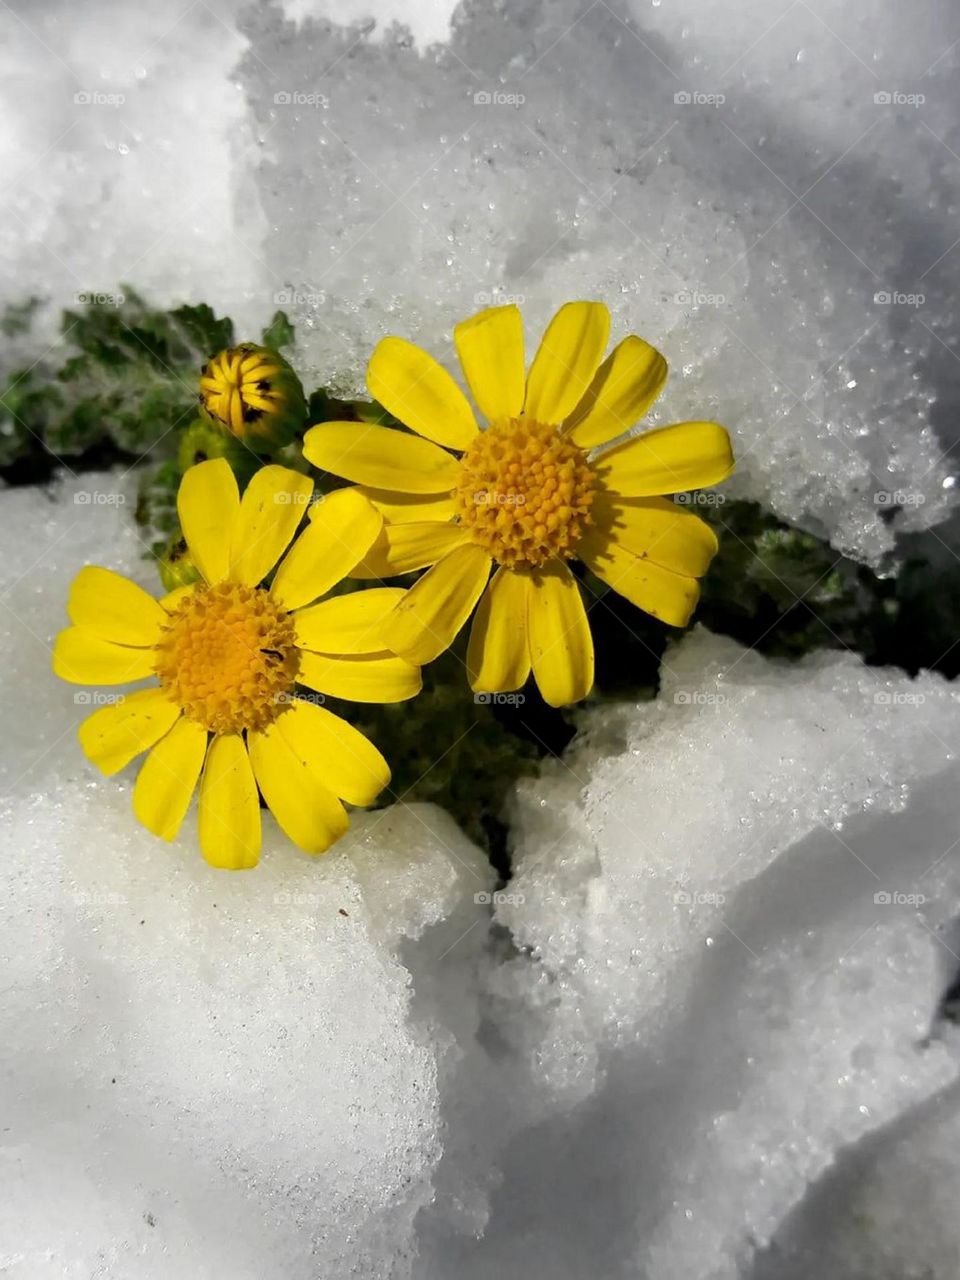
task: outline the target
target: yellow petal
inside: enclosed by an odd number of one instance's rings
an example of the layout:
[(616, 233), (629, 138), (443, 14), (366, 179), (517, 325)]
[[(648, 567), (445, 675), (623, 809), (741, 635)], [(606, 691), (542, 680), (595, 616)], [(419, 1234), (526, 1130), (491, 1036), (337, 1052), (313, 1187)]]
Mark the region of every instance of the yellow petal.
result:
[(89, 566), (80, 570), (71, 586), (67, 609), (71, 622), (102, 638), (120, 644), (136, 646), (150, 646), (156, 643), (167, 616), (157, 600), (129, 579), (106, 568)]
[(423, 686), (419, 667), (385, 651), (370, 655), (337, 656), (315, 653), (304, 650), (300, 652), (300, 664), (297, 677), (298, 682), (323, 694), (351, 701), (370, 703), (382, 702), (389, 703), (404, 701), (417, 695)]
[(699, 598), (699, 584), (696, 579), (675, 573), (647, 558), (637, 556), (627, 548), (612, 541), (593, 540), (588, 533), (578, 546), (578, 556), (609, 586), (645, 612), (671, 626), (682, 627), (687, 624)]
[(385, 524), (377, 540), (364, 557), (349, 574), (352, 578), (378, 580), (418, 570), (436, 563), (451, 551), (467, 542), (469, 535), (461, 525), (429, 521), (397, 525)]
[(419, 434), (440, 445), (457, 450), (465, 450), (477, 433), (477, 426), (468, 401), (449, 373), (430, 355), (412, 343), (397, 337), (385, 337), (376, 348), (368, 364), (367, 383), (369, 392), (394, 417)]
[(504, 692), (519, 689), (527, 680), (531, 667), (528, 637), (528, 602), (532, 581), (528, 574), (501, 567), (497, 570), (481, 600), (472, 624), (467, 653), (467, 664), (472, 687), (475, 691)]
[(411, 662), (422, 664), (433, 660), (450, 645), (472, 612), (489, 578), (491, 558), (484, 549), (473, 544), (467, 544), (453, 550), (423, 575), (397, 604), (384, 627), (385, 643), (390, 650)]
[(180, 709), (157, 687), (119, 696), (117, 703), (102, 707), (84, 720), (77, 733), (84, 753), (105, 775), (110, 776), (120, 771), (136, 756), (152, 747), (172, 726), (180, 714)]
[(310, 523), (301, 533), (278, 568), (270, 592), (286, 610), (291, 610), (307, 604), (324, 594), (350, 573), (360, 556), (369, 550), (380, 532), (383, 522), (382, 515), (355, 489), (341, 489), (326, 496), (312, 507)]
[(459, 471), (459, 462), (454, 456), (427, 440), (395, 429), (358, 422), (325, 422), (309, 429), (304, 438), (303, 452), (306, 458), (316, 467), (355, 482), (378, 488), (413, 494), (447, 494), (455, 487)]
[(186, 597), (197, 590), (199, 584), (193, 583), (175, 588), (160, 598), (159, 603), (167, 614), (174, 613)]
[(178, 832), (197, 784), (206, 753), (208, 737), (206, 730), (193, 721), (181, 716), (166, 735), (154, 746), (140, 770), (133, 792), (133, 808), (136, 818), (152, 833), (168, 841), (173, 840)]
[(229, 575), (232, 540), (240, 503), (237, 483), (230, 465), (221, 457), (203, 462), (189, 468), (181, 481), (177, 498), (177, 507), (182, 532), (194, 561), (204, 579), (211, 584), (225, 580)]
[(631, 335), (621, 342), (599, 368), (585, 396), (566, 423), (566, 429), (572, 441), (585, 450), (610, 440), (626, 431), (642, 418), (660, 394), (667, 380), (667, 362), (658, 351), (639, 337)]
[(255, 473), (243, 494), (235, 531), (230, 578), (251, 587), (258, 585), (271, 571), (289, 544), (307, 510), (313, 490), (313, 481), (300, 473), (278, 465), (267, 465)]
[(265, 730), (248, 735), (250, 759), (258, 784), (268, 807), (289, 839), (303, 851), (315, 855), (326, 851), (349, 828), (349, 820), (342, 804), (328, 788), (315, 758), (298, 753), (279, 730), (282, 716)]
[(403, 589), (386, 587), (356, 591), (331, 598), (295, 614), (296, 642), (300, 647), (328, 654), (370, 654), (383, 650), (382, 627), (387, 616), (405, 593)]
[(353, 805), (370, 805), (390, 781), (390, 770), (383, 756), (362, 733), (344, 720), (326, 709), (304, 700), (297, 700), (277, 718), (275, 728), (300, 760), (305, 761), (333, 794)]
[(665, 495), (716, 484), (728, 477), (735, 467), (729, 435), (723, 427), (711, 422), (685, 422), (657, 429), (634, 437), (617, 446), (596, 461), (593, 468), (611, 493), (629, 497)]
[(534, 571), (528, 609), (530, 648), (534, 677), (543, 698), (551, 706), (559, 707), (578, 701), (587, 696), (593, 686), (594, 654), (591, 633), (579, 586), (568, 567), (562, 561), (551, 561), (543, 569)]
[(200, 785), (199, 806), (199, 838), (204, 858), (211, 866), (234, 870), (249, 869), (258, 863), (261, 842), (261, 819), (256, 782), (243, 738), (238, 733), (215, 736), (208, 747)]
[(521, 313), (515, 305), (490, 308), (455, 326), (454, 337), (462, 369), (478, 408), (488, 420), (518, 416), (523, 408), (525, 385), (524, 335)]
[(59, 677), (71, 683), (95, 685), (122, 684), (142, 679), (155, 673), (155, 650), (148, 648), (134, 648), (112, 643), (78, 627), (69, 627), (57, 636), (53, 652), (53, 671)]
[(698, 516), (663, 498), (620, 499), (599, 495), (590, 508), (594, 523), (581, 543), (579, 554), (584, 545), (600, 551), (606, 541), (612, 540), (639, 557), (645, 557), (677, 574), (698, 578), (705, 573), (718, 549), (717, 537), (711, 527)]
[(427, 521), (446, 522), (452, 519), (456, 511), (455, 499), (449, 495), (411, 495), (360, 486), (356, 490), (363, 494), (381, 513), (386, 521), (394, 524)]
[(571, 414), (588, 389), (602, 359), (609, 335), (610, 321), (609, 312), (603, 303), (585, 301), (566, 303), (551, 320), (532, 364), (527, 384), (525, 415), (543, 423), (560, 424)]

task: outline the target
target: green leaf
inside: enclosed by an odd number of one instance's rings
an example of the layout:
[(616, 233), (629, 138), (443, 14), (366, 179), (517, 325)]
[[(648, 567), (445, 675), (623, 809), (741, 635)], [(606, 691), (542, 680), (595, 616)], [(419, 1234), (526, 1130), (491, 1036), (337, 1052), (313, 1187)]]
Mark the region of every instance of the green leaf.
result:
[(291, 347), (295, 341), (295, 329), (283, 310), (277, 310), (270, 323), (262, 332), (262, 344), (278, 352), (284, 347)]

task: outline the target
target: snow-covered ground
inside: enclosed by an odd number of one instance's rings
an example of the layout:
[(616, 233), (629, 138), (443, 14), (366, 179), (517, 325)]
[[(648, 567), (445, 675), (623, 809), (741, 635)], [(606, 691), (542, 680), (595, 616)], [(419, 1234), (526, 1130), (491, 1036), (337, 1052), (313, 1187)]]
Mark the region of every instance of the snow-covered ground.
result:
[[(128, 780), (101, 781), (81, 759), (73, 728), (88, 708), (49, 676), (49, 647), (76, 567), (101, 560), (149, 580), (131, 515), (132, 477), (83, 475), (48, 496), (20, 489), (0, 495), (3, 866), (0, 1270), (18, 1280), (363, 1276), (792, 1280), (796, 1276), (955, 1279), (959, 1053), (941, 1004), (960, 962), (958, 694), (940, 679), (865, 669), (852, 654), (779, 665), (698, 630), (668, 651), (658, 701), (586, 710), (568, 755), (519, 787), (511, 803), (516, 876), (490, 915), (491, 868), (440, 810), (399, 806), (359, 818), (352, 836), (318, 864), (294, 854), (269, 827), (261, 869), (249, 876), (212, 875), (185, 836), (170, 850), (132, 824)], [(736, 486), (869, 563), (881, 563), (898, 530), (938, 525), (952, 510), (957, 371), (960, 16), (948, 4), (826, 0), (533, 3), (387, 5), (348, 0), (252, 7), (182, 0), (177, 8), (64, 2), (0, 8), (0, 157), (7, 180), (0, 210), (0, 291), (11, 301), (37, 291), (52, 301), (34, 354), (53, 338), (53, 307), (127, 280), (158, 301), (207, 300), (252, 332), (280, 305), (298, 321), (300, 365), (314, 378), (358, 388), (366, 354), (384, 331), (403, 332), (449, 359), (452, 322), (502, 295), (522, 299), (531, 341), (552, 308), (570, 296), (606, 298), (618, 333), (636, 330), (665, 350), (674, 372), (659, 419), (715, 415), (733, 429), (742, 463)]]

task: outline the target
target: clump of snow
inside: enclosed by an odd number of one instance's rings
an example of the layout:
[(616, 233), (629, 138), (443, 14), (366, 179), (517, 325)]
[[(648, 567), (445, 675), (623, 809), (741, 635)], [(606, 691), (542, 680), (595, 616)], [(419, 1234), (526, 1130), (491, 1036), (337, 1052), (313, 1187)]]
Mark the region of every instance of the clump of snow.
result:
[(450, 5), (292, 0), (285, 6), (194, 6), (172, 21), (166, 13), (147, 18), (108, 0), (90, 10), (63, 5), (0, 17), (8, 37), (1, 156), (14, 178), (0, 223), (0, 279), (13, 297), (34, 290), (58, 302), (129, 279), (163, 301), (205, 298), (252, 331), (280, 305), (299, 323), (301, 364), (310, 376), (356, 391), (373, 344), (388, 330), (415, 338), (453, 364), (450, 333), (456, 319), (496, 300), (521, 300), (532, 345), (553, 309), (570, 296), (604, 297), (613, 310), (615, 335), (638, 331), (667, 352), (674, 376), (653, 421), (715, 415), (734, 429), (741, 464), (732, 491), (756, 497), (867, 562), (879, 564), (899, 531), (934, 525), (951, 510), (954, 472), (943, 450), (954, 443), (960, 389), (953, 343), (960, 255), (953, 246), (958, 185), (955, 88), (960, 46), (937, 5), (789, 5), (684, 3), (464, 5), (451, 18)]

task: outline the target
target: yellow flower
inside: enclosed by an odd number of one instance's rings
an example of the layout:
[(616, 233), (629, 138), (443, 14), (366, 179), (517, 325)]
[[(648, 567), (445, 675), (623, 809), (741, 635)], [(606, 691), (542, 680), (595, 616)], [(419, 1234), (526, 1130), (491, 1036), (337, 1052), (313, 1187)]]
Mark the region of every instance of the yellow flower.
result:
[(728, 477), (735, 464), (725, 428), (710, 422), (686, 422), (650, 431), (596, 453), (644, 415), (666, 382), (667, 361), (636, 335), (625, 338), (604, 361), (610, 323), (604, 304), (572, 301), (555, 314), (525, 378), (523, 325), (516, 306), (489, 308), (455, 327), (454, 338), (464, 377), (487, 426), (479, 430), (470, 404), (452, 377), (428, 354), (402, 338), (387, 337), (378, 345), (367, 368), (368, 391), (415, 435), (375, 425), (327, 421), (307, 431), (303, 452), (314, 465), (356, 482), (387, 519), (382, 535), (352, 576), (376, 578), (428, 568), (384, 622), (386, 647), (413, 662), (428, 663), (448, 647), (478, 605), (470, 633), (467, 662), (473, 689), (492, 693), (518, 689), (532, 671), (545, 701), (558, 707), (586, 697), (593, 684), (593, 643), (580, 589), (567, 563), (575, 557), (639, 608), (673, 626), (685, 626), (698, 600), (700, 579), (718, 548), (708, 524), (661, 496), (714, 484)]
[(385, 759), (357, 729), (297, 690), (298, 685), (339, 699), (390, 703), (413, 697), (421, 688), (419, 668), (383, 650), (377, 628), (404, 592), (396, 588), (371, 589), (312, 603), (342, 580), (378, 536), (383, 518), (360, 493), (346, 488), (312, 505), (310, 524), (293, 540), (314, 488), (310, 478), (276, 465), (255, 473), (241, 500), (233, 473), (222, 458), (192, 466), (181, 481), (177, 507), (185, 540), (203, 581), (178, 588), (159, 601), (125, 577), (101, 567), (85, 567), (75, 578), (67, 606), (72, 625), (57, 637), (52, 668), (64, 680), (87, 685), (117, 685), (156, 676), (158, 685), (119, 698), (88, 716), (78, 731), (84, 753), (108, 776), (149, 750), (133, 790), (133, 812), (151, 832), (170, 841), (176, 836), (199, 780), (199, 836), (204, 858), (215, 867), (250, 868), (258, 861), (261, 839), (259, 792), (290, 839), (308, 853), (321, 853), (350, 825), (343, 803), (369, 805), (391, 778)]
[(300, 382), (290, 365), (275, 351), (249, 342), (220, 352), (208, 361), (201, 371), (200, 401), (207, 414), (235, 437), (258, 452), (286, 446), (303, 426), (306, 418), (306, 406)]

